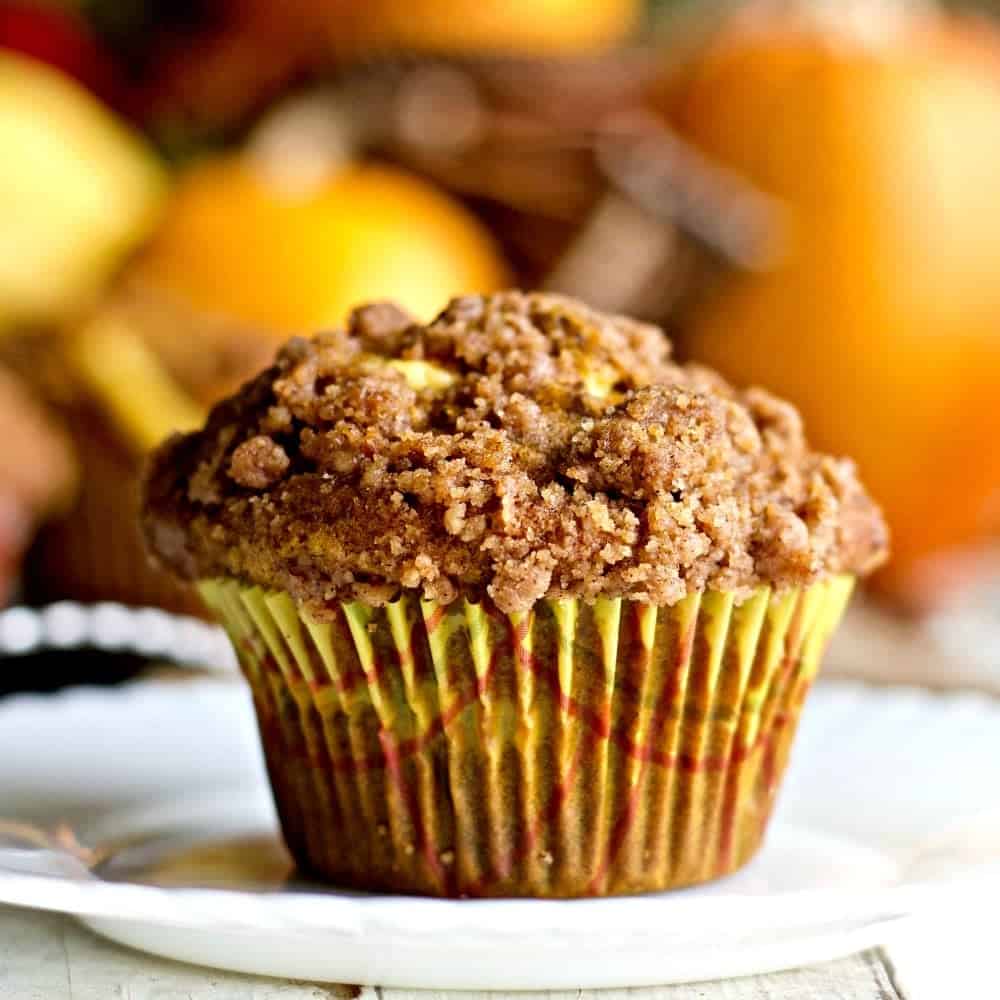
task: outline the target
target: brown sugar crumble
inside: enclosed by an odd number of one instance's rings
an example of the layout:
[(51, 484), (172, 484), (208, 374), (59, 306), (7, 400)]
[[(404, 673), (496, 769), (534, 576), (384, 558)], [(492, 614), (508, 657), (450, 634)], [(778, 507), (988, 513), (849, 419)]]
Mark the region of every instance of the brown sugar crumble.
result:
[(185, 578), (229, 576), (288, 592), (318, 618), (329, 617), (331, 602), (355, 599), (382, 604), (411, 587), (440, 602), (488, 597), (504, 612), (527, 610), (538, 598), (623, 596), (664, 606), (706, 587), (746, 594), (757, 585), (802, 585), (834, 572), (867, 573), (886, 557), (886, 528), (879, 511), (858, 481), (853, 464), (810, 451), (796, 410), (760, 389), (736, 391), (708, 370), (671, 362), (669, 341), (657, 327), (598, 313), (559, 295), (510, 293), (455, 299), (431, 325), (419, 325), (397, 307), (383, 303), (356, 309), (346, 330), (288, 342), (272, 367), (214, 410), (202, 432), (172, 438), (156, 452), (147, 477), (144, 526), (151, 551)]

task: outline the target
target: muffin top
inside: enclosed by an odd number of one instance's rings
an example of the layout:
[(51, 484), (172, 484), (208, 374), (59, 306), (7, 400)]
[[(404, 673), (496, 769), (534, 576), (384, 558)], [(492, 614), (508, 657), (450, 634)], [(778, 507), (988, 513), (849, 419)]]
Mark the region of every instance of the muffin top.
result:
[(228, 576), (289, 593), (319, 619), (329, 616), (333, 602), (356, 599), (380, 605), (410, 587), (437, 601), (490, 598), (503, 612), (523, 611), (545, 597), (626, 597), (666, 606), (703, 587), (747, 594), (755, 585), (802, 586), (832, 573), (866, 573), (885, 559), (887, 531), (879, 511), (858, 480), (853, 463), (810, 451), (796, 409), (759, 389), (736, 391), (707, 369), (674, 364), (662, 330), (554, 295), (507, 292), (454, 299), (431, 325), (419, 325), (393, 304), (379, 303), (355, 309), (345, 330), (288, 342), (269, 369), (214, 409), (203, 431), (168, 440), (154, 455), (147, 476), (143, 516), (146, 536), (153, 554), (186, 579)]

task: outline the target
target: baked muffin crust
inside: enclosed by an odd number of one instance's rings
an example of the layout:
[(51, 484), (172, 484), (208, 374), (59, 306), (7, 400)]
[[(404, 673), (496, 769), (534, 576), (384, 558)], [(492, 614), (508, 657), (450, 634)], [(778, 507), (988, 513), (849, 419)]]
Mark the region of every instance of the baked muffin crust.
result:
[(561, 296), (507, 292), (455, 299), (431, 325), (418, 325), (396, 307), (382, 302), (355, 310), (346, 329), (287, 343), (273, 366), (214, 409), (203, 431), (170, 439), (154, 456), (147, 477), (143, 528), (153, 555), (187, 579), (228, 576), (288, 592), (322, 620), (334, 602), (356, 599), (379, 605), (409, 587), (443, 603), (464, 596), (491, 599), (503, 612), (525, 611), (539, 598), (623, 596), (666, 606), (703, 587), (745, 593), (762, 583), (778, 587), (809, 584), (829, 573), (867, 573), (886, 557), (886, 525), (849, 462), (810, 451), (796, 410), (760, 389), (736, 391), (707, 369), (672, 363), (669, 342), (657, 327), (598, 313)]

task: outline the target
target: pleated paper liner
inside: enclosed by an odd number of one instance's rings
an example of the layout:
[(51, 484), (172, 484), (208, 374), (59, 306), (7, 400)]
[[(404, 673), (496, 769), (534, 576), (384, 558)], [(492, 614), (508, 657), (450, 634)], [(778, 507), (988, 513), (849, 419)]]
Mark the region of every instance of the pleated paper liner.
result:
[(228, 581), (205, 581), (200, 591), (225, 623), (252, 688), (272, 786), (287, 844), (301, 868), (343, 886), (434, 895), (565, 897), (641, 892), (689, 885), (728, 874), (747, 862), (761, 842), (807, 690), (850, 595), (853, 579), (837, 576), (807, 589), (775, 592), (763, 587), (740, 604), (730, 594), (708, 591), (663, 608), (622, 599), (540, 601), (527, 613), (504, 615), (491, 605), (457, 601), (445, 607), (410, 594), (381, 609), (355, 602), (339, 605), (332, 623), (313, 623), (287, 595)]

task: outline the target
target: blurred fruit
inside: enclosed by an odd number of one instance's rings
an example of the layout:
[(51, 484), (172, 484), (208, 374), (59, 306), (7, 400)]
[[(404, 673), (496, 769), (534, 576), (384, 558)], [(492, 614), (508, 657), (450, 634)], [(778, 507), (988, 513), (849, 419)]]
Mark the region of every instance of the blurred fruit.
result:
[(147, 0), (90, 0), (93, 17), (131, 70), (130, 111), (166, 144), (184, 146), (205, 134), (228, 133), (258, 111), (299, 76), (320, 64), (330, 48), (324, 39), (331, 0), (192, 0), (151, 2)]
[(4, 446), (0, 451), (0, 607), (7, 602), (20, 568), (21, 557), (40, 521), (57, 510), (67, 506), (77, 482), (77, 469), (70, 443), (28, 387), (5, 366), (0, 364), (0, 424), (4, 431)]
[(125, 129), (92, 97), (64, 75), (33, 60), (8, 52), (0, 52), (0, 212), (4, 220), (0, 241), (0, 328), (21, 321), (57, 321), (81, 306), (98, 289), (122, 254), (144, 236), (156, 218), (165, 186), (163, 172), (139, 138)]
[(72, 366), (88, 389), (103, 406), (123, 433), (140, 454), (149, 451), (173, 432), (194, 430), (204, 422), (205, 411), (169, 374), (140, 334), (129, 327), (111, 311), (105, 310), (67, 338), (67, 349)]
[(930, 571), (939, 554), (972, 543), (1000, 525), (1000, 248), (1000, 44), (985, 28), (922, 15), (865, 25), (880, 28), (872, 37), (761, 12), (727, 27), (671, 93), (669, 110), (676, 126), (705, 150), (784, 200), (789, 210), (778, 265), (761, 273), (728, 274), (691, 316), (689, 350), (739, 382), (759, 382), (798, 402), (817, 445), (852, 455), (889, 516), (895, 557), (880, 581), (883, 588), (912, 606), (932, 603), (947, 591), (944, 576)]
[[(247, 326), (191, 312), (137, 284), (129, 267), (83, 319), (48, 335), (11, 335), (0, 341), (0, 353), (33, 387), (68, 427), (82, 474), (75, 504), (43, 527), (24, 565), (24, 596), (31, 602), (114, 600), (129, 604), (157, 606), (183, 613), (204, 614), (196, 593), (150, 564), (139, 530), (139, 481), (146, 452), (171, 432), (199, 426), (212, 403), (272, 361), (275, 349), (273, 334), (262, 335)], [(3, 543), (3, 512), (0, 508), (0, 551)]]
[(450, 295), (464, 292), (493, 290), (506, 284), (507, 272), (486, 230), (460, 205), (416, 177), (389, 166), (355, 165), (330, 170), (325, 178), (303, 188), (273, 176), (248, 157), (231, 157), (202, 161), (181, 177), (164, 222), (138, 266), (139, 278), (194, 308), (266, 327), (278, 333), (307, 332), (343, 322), (352, 306), (371, 299), (393, 298), (420, 318), (429, 318)]
[(360, 62), (387, 70), (413, 61), (406, 53), (452, 56), (500, 55), (530, 57), (582, 56), (611, 49), (627, 40), (643, 19), (643, 0), (302, 0), (186, 0), (173, 4), (143, 0), (88, 0), (88, 12), (130, 73), (129, 109), (167, 148), (183, 153), (208, 138), (231, 136), (283, 92), (332, 69), (354, 71)]
[(346, 40), (371, 46), (435, 52), (498, 53), (537, 56), (578, 54), (606, 49), (624, 41), (639, 24), (643, 4), (637, 0), (449, 0), (343, 0), (329, 21), (335, 44)]
[(116, 68), (109, 54), (103, 51), (87, 22), (78, 13), (64, 8), (36, 2), (12, 2), (5, 0), (0, 6), (0, 48), (15, 51), (49, 65), (72, 77), (106, 101), (115, 103), (119, 88)]

